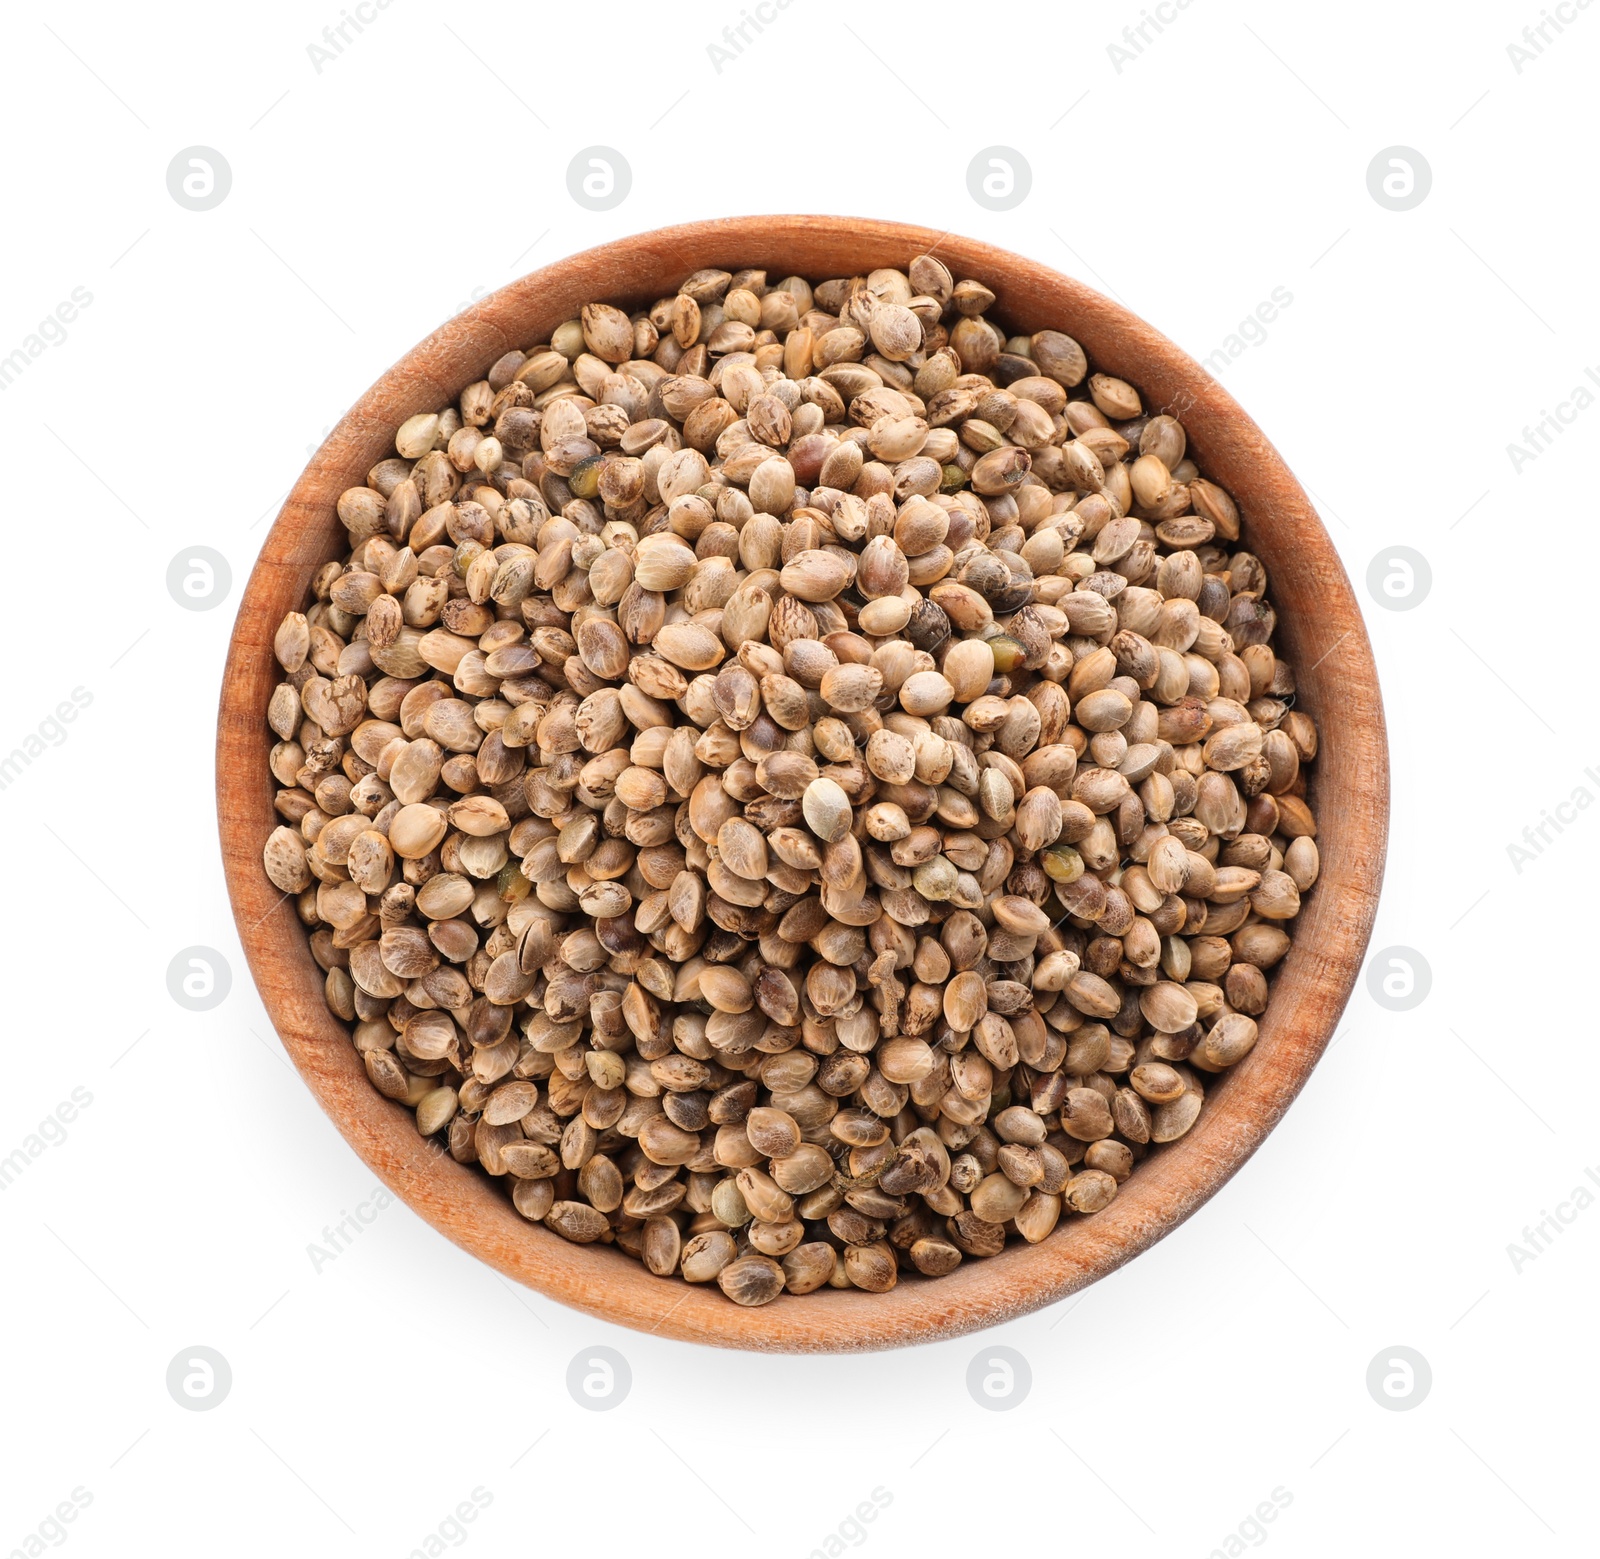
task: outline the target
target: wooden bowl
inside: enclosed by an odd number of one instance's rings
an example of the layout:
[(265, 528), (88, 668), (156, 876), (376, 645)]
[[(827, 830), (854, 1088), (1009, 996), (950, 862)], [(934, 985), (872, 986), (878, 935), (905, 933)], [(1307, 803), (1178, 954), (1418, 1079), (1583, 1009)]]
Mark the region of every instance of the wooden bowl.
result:
[[(510, 1278), (593, 1315), (645, 1331), (720, 1346), (799, 1352), (862, 1350), (933, 1341), (999, 1323), (1056, 1301), (1114, 1270), (1189, 1217), (1234, 1174), (1283, 1115), (1332, 1035), (1365, 953), (1385, 859), (1389, 764), (1373, 654), (1349, 582), (1322, 522), (1271, 444), (1220, 385), (1186, 354), (1120, 305), (1038, 263), (969, 239), (907, 225), (823, 216), (762, 216), (689, 224), (622, 239), (558, 262), (501, 289), (437, 331), (380, 378), (331, 433), (292, 491), (268, 536), (242, 599), (222, 685), (217, 755), (218, 827), (239, 934), (264, 1003), (292, 1060), (342, 1133), (379, 1178), (445, 1235)], [(507, 349), (540, 341), (592, 299), (645, 306), (702, 265), (824, 278), (906, 263), (934, 249), (957, 277), (977, 277), (996, 292), (995, 318), (1015, 329), (1061, 328), (1081, 342), (1094, 366), (1133, 382), (1150, 408), (1179, 414), (1201, 467), (1236, 498), (1246, 525), (1244, 543), (1266, 563), (1282, 652), (1297, 671), (1299, 705), (1314, 716), (1321, 738), (1310, 787), (1320, 824), (1321, 876), (1302, 913), (1253, 1052), (1213, 1084), (1196, 1127), (1143, 1162), (1104, 1213), (1065, 1221), (1038, 1247), (1018, 1244), (936, 1281), (907, 1276), (887, 1295), (826, 1289), (747, 1311), (714, 1288), (657, 1278), (615, 1248), (573, 1245), (516, 1213), (503, 1187), (422, 1143), (411, 1113), (373, 1090), (344, 1025), (329, 1013), (303, 925), (262, 871), (262, 845), (276, 823), (265, 710), (278, 674), (271, 641), (285, 612), (304, 607), (315, 570), (347, 546), (335, 499), (392, 450), (392, 432), (407, 416), (449, 403)]]

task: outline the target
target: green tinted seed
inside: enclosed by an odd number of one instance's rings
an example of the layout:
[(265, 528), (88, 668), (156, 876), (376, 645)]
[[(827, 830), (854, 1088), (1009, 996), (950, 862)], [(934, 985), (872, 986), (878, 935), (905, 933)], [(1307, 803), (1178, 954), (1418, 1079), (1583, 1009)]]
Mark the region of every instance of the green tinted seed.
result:
[(1080, 854), (1070, 845), (1060, 844), (1051, 847), (1042, 853), (1041, 860), (1046, 875), (1058, 883), (1071, 883), (1083, 875), (1084, 865)]
[(574, 496), (585, 499), (592, 499), (598, 494), (600, 474), (605, 462), (603, 456), (595, 455), (581, 461), (575, 466), (568, 480), (568, 485)]
[(1017, 668), (1027, 656), (1027, 650), (1019, 641), (1008, 636), (1000, 635), (988, 641), (997, 674), (1007, 674)]

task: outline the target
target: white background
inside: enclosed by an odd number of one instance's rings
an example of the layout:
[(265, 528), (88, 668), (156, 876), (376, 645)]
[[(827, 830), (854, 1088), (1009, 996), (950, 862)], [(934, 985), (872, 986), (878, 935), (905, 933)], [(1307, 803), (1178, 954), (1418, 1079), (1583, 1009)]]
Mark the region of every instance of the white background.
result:
[[(1600, 764), (1591, 718), (1594, 410), (1518, 473), (1506, 448), (1596, 366), (1592, 98), (1600, 14), (1582, 10), (1519, 74), (1507, 52), (1539, 5), (1285, 7), (1196, 0), (1118, 72), (1107, 55), (1138, 5), (871, 8), (798, 0), (719, 75), (706, 52), (740, 4), (427, 7), (397, 0), (318, 73), (307, 53), (341, 8), (339, 4), (88, 6), (12, 13), (0, 121), (8, 153), (0, 357), (78, 286), (94, 301), (3, 393), (9, 590), (1, 753), (22, 742), (79, 686), (90, 707), (5, 790), (7, 979), (0, 1157), (81, 1087), (93, 1102), (0, 1193), (5, 1339), (0, 1360), (0, 1554), (22, 1546), (76, 1486), (93, 1502), (45, 1538), (81, 1553), (408, 1555), (479, 1487), (492, 1501), (454, 1536), (483, 1555), (626, 1541), (665, 1555), (823, 1550), (874, 1487), (893, 1497), (860, 1540), (879, 1553), (1031, 1548), (1206, 1556), (1280, 1488), (1293, 1502), (1242, 1541), (1280, 1554), (1578, 1552), (1587, 1530), (1599, 1211), (1587, 1210), (1518, 1272), (1506, 1249), (1596, 1167), (1590, 931), (1600, 822), (1587, 812), (1518, 873), (1506, 848)], [(607, 237), (692, 218), (768, 210), (835, 211), (914, 221), (984, 237), (1101, 285), (1202, 358), (1279, 286), (1293, 303), (1222, 375), (1315, 495), (1367, 611), (1384, 683), (1395, 771), (1393, 840), (1373, 948), (1413, 948), (1433, 971), (1427, 1000), (1397, 1014), (1358, 987), (1336, 1042), (1282, 1127), (1228, 1188), (1161, 1246), (1081, 1296), (982, 1337), (866, 1358), (767, 1358), (696, 1348), (605, 1326), (503, 1282), (396, 1204), (318, 1272), (306, 1248), (375, 1186), (284, 1059), (238, 952), (216, 850), (210, 761), (219, 673), (238, 595), (275, 507), (323, 433), (386, 366), (480, 292)], [(602, 214), (568, 198), (567, 163), (594, 142), (619, 148), (633, 168), (629, 198)], [(626, 1356), (633, 1390), (614, 1412), (582, 1411), (565, 1387), (569, 1360), (600, 1343)], [(1009, 1412), (983, 1411), (966, 1390), (968, 1362), (997, 1342), (1029, 1361), (1032, 1392)], [(1033, 190), (1014, 211), (986, 212), (967, 192), (968, 162), (997, 143), (1027, 158)], [(233, 1387), (213, 1411), (184, 1412), (165, 1389), (168, 1361), (199, 1344), (227, 1358)], [(1383, 1411), (1366, 1389), (1368, 1361), (1400, 1344), (1426, 1357), (1434, 1384), (1414, 1411)], [(168, 162), (194, 144), (222, 152), (234, 182), (214, 210), (186, 211), (167, 192)], [(226, 557), (233, 582), (215, 610), (182, 610), (165, 587), (169, 561), (198, 544)], [(1432, 592), (1412, 611), (1383, 608), (1364, 584), (1370, 562), (1398, 544), (1428, 559)], [(232, 965), (228, 999), (194, 1014), (168, 996), (168, 962), (198, 944)], [(1368, 194), (1368, 163), (1398, 143), (1432, 166), (1429, 198), (1395, 213)]]

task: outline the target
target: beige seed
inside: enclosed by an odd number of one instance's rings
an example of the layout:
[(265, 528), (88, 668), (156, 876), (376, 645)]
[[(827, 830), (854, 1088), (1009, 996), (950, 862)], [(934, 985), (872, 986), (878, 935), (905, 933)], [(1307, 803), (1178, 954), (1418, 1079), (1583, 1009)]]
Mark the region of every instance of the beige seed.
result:
[(640, 589), (661, 592), (677, 589), (686, 583), (694, 571), (698, 561), (692, 549), (679, 538), (667, 532), (645, 538), (640, 542), (634, 554), (633, 571), (634, 582)]
[(723, 1231), (710, 1231), (697, 1235), (684, 1243), (681, 1259), (681, 1272), (686, 1281), (699, 1284), (716, 1280), (721, 1272), (736, 1258), (736, 1247), (730, 1235)]
[(761, 463), (751, 475), (748, 490), (749, 500), (756, 512), (778, 515), (787, 513), (794, 500), (796, 485), (794, 471), (788, 460), (780, 456), (772, 456)]
[(896, 540), (888, 535), (879, 535), (871, 538), (862, 549), (857, 567), (856, 584), (858, 592), (870, 602), (882, 599), (901, 599), (909, 581), (909, 569), (905, 553)]
[(891, 1083), (907, 1085), (917, 1083), (932, 1073), (936, 1063), (935, 1053), (925, 1041), (914, 1037), (902, 1036), (883, 1040), (877, 1051), (877, 1063), (884, 1077)]
[(892, 361), (902, 361), (912, 356), (923, 344), (923, 331), (921, 322), (912, 310), (898, 304), (890, 304), (874, 310), (870, 324), (870, 333), (873, 344), (882, 355)]
[(1029, 1244), (1036, 1244), (1048, 1237), (1059, 1221), (1063, 1204), (1061, 1196), (1034, 1190), (1013, 1216), (1017, 1230)]
[(1186, 1092), (1177, 1099), (1157, 1105), (1151, 1112), (1151, 1140), (1157, 1143), (1171, 1142), (1184, 1135), (1193, 1126), (1201, 1111), (1203, 1100), (1197, 1092)]
[(952, 689), (952, 696), (957, 702), (968, 703), (984, 694), (995, 672), (994, 656), (987, 642), (980, 639), (962, 640), (953, 646), (944, 659), (943, 674)]
[(511, 824), (504, 806), (491, 796), (473, 795), (453, 804), (448, 813), (449, 823), (463, 833), (477, 837), (488, 837), (505, 831)]
[(852, 1286), (874, 1293), (885, 1293), (895, 1286), (898, 1276), (898, 1268), (892, 1248), (885, 1240), (865, 1245), (849, 1245), (845, 1249), (843, 1258), (846, 1272)]
[(1220, 1017), (1195, 1049), (1192, 1059), (1209, 1070), (1219, 1070), (1237, 1063), (1253, 1048), (1258, 1036), (1258, 1028), (1253, 1019), (1242, 1013), (1234, 1012)]
[(748, 1308), (771, 1303), (784, 1290), (785, 1272), (774, 1259), (759, 1255), (749, 1255), (729, 1262), (716, 1273), (716, 1280), (725, 1295), (735, 1303)]
[(987, 992), (982, 977), (970, 970), (955, 976), (945, 987), (943, 998), (943, 1011), (946, 1020), (957, 1033), (971, 1031), (988, 1010)]
[(678, 1267), (683, 1247), (682, 1237), (677, 1224), (669, 1216), (656, 1216), (646, 1220), (640, 1246), (642, 1262), (651, 1273), (660, 1277), (670, 1277)]
[(801, 801), (804, 817), (812, 832), (825, 843), (831, 843), (845, 835), (851, 825), (852, 811), (848, 797), (838, 783), (830, 779), (818, 777), (806, 785)]
[(772, 1179), (784, 1190), (796, 1196), (804, 1195), (826, 1185), (832, 1178), (834, 1171), (833, 1161), (826, 1151), (812, 1144), (802, 1144), (783, 1157), (774, 1159), (771, 1165)]
[(995, 1173), (984, 1178), (971, 1193), (972, 1211), (989, 1223), (1003, 1223), (1013, 1217), (1027, 1200), (1028, 1190), (1014, 1183), (1003, 1174)]
[(415, 859), (425, 856), (443, 840), (449, 825), (445, 814), (432, 806), (419, 803), (402, 807), (389, 822), (389, 842), (395, 853), (405, 859)]
[[(774, 1160), (782, 1159), (796, 1152), (801, 1147), (801, 1134), (799, 1126), (788, 1112), (768, 1107), (759, 1107), (751, 1111), (745, 1122), (746, 1134), (752, 1146), (760, 1153)], [(786, 1191), (794, 1189), (773, 1178)]]
[(1104, 1097), (1096, 1089), (1080, 1087), (1069, 1089), (1061, 1106), (1061, 1129), (1070, 1137), (1083, 1142), (1096, 1141), (1111, 1134), (1113, 1126), (1110, 1110)]
[(1006, 930), (1022, 936), (1037, 935), (1049, 929), (1051, 924), (1051, 917), (1028, 899), (1012, 895), (1004, 895), (993, 900), (991, 907), (996, 923)]
[(431, 449), (440, 429), (441, 419), (436, 413), (417, 413), (402, 423), (395, 436), (395, 446), (401, 456), (410, 460), (419, 459)]
[(866, 746), (865, 759), (867, 766), (876, 777), (888, 783), (904, 785), (914, 779), (916, 764), (916, 750), (910, 739), (903, 734), (884, 728), (873, 733)]
[(862, 632), (876, 636), (889, 636), (899, 633), (909, 621), (912, 613), (912, 603), (902, 595), (893, 595), (870, 600), (861, 609), (858, 620)]
[(1123, 692), (1108, 688), (1090, 694), (1078, 701), (1074, 711), (1078, 723), (1091, 732), (1117, 731), (1126, 725), (1133, 712), (1133, 704)]
[(850, 570), (841, 558), (829, 551), (809, 550), (801, 552), (782, 569), (779, 578), (783, 589), (801, 601), (818, 602), (830, 600), (844, 588), (851, 576)]
[(840, 713), (860, 713), (873, 707), (883, 687), (883, 675), (875, 666), (847, 664), (835, 667), (825, 672), (821, 680), (820, 689), (823, 700), (832, 709)]
[(263, 856), (266, 873), (272, 883), (284, 893), (295, 893), (304, 890), (312, 880), (306, 857), (306, 849), (299, 835), (288, 827), (279, 826), (270, 836), (264, 849)]
[(416, 1106), (416, 1120), (419, 1133), (424, 1136), (431, 1136), (448, 1124), (458, 1111), (459, 1101), (456, 1089), (448, 1087), (438, 1087), (427, 1092)]
[(517, 1179), (512, 1186), (512, 1199), (517, 1210), (523, 1217), (536, 1222), (544, 1219), (554, 1205), (554, 1182), (549, 1179)]
[(599, 1239), (609, 1225), (605, 1215), (587, 1204), (574, 1201), (556, 1201), (544, 1217), (544, 1224), (572, 1243), (591, 1243)]
[(1101, 1170), (1087, 1169), (1069, 1179), (1062, 1194), (1064, 1201), (1074, 1212), (1090, 1214), (1103, 1210), (1115, 1197), (1118, 1182), (1109, 1174)]
[(516, 1081), (507, 1083), (496, 1089), (485, 1104), (483, 1111), (483, 1119), (493, 1125), (501, 1125), (522, 1119), (537, 1103), (537, 1086), (532, 1082)]
[(1158, 1104), (1169, 1102), (1181, 1096), (1184, 1090), (1183, 1078), (1171, 1067), (1160, 1063), (1149, 1063), (1133, 1068), (1129, 1080), (1132, 1087), (1141, 1097), (1151, 1103)]
[(713, 965), (702, 970), (699, 979), (700, 995), (719, 1012), (738, 1013), (749, 1012), (754, 1005), (754, 997), (748, 981), (734, 967)]
[(1162, 981), (1146, 988), (1140, 995), (1140, 1011), (1152, 1027), (1159, 1032), (1177, 1034), (1191, 1026), (1198, 1015), (1195, 997), (1181, 985), (1168, 981)]
[(911, 715), (933, 715), (947, 708), (955, 696), (953, 687), (945, 677), (935, 671), (920, 671), (912, 674), (901, 685), (899, 699), (902, 707)]
[(724, 657), (725, 649), (718, 636), (703, 624), (693, 622), (669, 623), (656, 632), (653, 648), (669, 662), (686, 670), (703, 671), (719, 664)]
[(787, 1292), (794, 1294), (804, 1294), (813, 1292), (827, 1284), (833, 1273), (837, 1259), (832, 1247), (822, 1242), (813, 1242), (800, 1245), (783, 1257), (781, 1264)]

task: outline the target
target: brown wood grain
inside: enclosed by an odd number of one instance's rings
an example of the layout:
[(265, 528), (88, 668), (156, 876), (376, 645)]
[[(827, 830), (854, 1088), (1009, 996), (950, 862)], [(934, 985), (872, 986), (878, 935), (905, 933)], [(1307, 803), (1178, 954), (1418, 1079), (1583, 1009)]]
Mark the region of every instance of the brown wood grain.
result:
[[(949, 233), (859, 218), (773, 216), (702, 222), (638, 235), (568, 258), (505, 287), (436, 332), (379, 379), (318, 450), (273, 524), (242, 600), (222, 683), (217, 750), (218, 820), (226, 874), (241, 940), (263, 1001), (293, 1062), (348, 1141), (385, 1184), (451, 1240), (506, 1275), (568, 1305), (650, 1333), (723, 1346), (778, 1351), (855, 1351), (933, 1341), (1004, 1321), (1060, 1299), (1116, 1269), (1190, 1216), (1238, 1170), (1293, 1101), (1332, 1035), (1364, 957), (1383, 871), (1388, 817), (1388, 760), (1382, 704), (1370, 646), (1346, 573), (1313, 507), (1268, 440), (1213, 377), (1146, 323), (1084, 285), (1025, 258)], [(710, 1288), (655, 1277), (614, 1248), (572, 1245), (516, 1214), (504, 1189), (421, 1141), (411, 1113), (373, 1090), (343, 1024), (328, 1012), (304, 927), (261, 869), (262, 846), (275, 824), (265, 708), (278, 676), (271, 639), (285, 612), (304, 607), (315, 569), (347, 546), (335, 499), (392, 450), (392, 432), (407, 416), (449, 403), (507, 348), (535, 343), (593, 299), (642, 305), (672, 291), (689, 271), (708, 265), (825, 277), (896, 266), (932, 248), (957, 276), (976, 276), (997, 292), (996, 319), (1017, 331), (1059, 327), (1081, 342), (1094, 366), (1135, 383), (1150, 408), (1180, 416), (1201, 469), (1235, 496), (1245, 522), (1245, 544), (1265, 561), (1279, 618), (1278, 645), (1297, 673), (1299, 706), (1314, 715), (1321, 739), (1309, 786), (1319, 823), (1322, 875), (1301, 913), (1253, 1053), (1214, 1083), (1196, 1127), (1143, 1163), (1103, 1214), (1066, 1221), (1040, 1246), (1019, 1245), (935, 1281), (906, 1276), (888, 1295), (827, 1290), (744, 1311)]]

